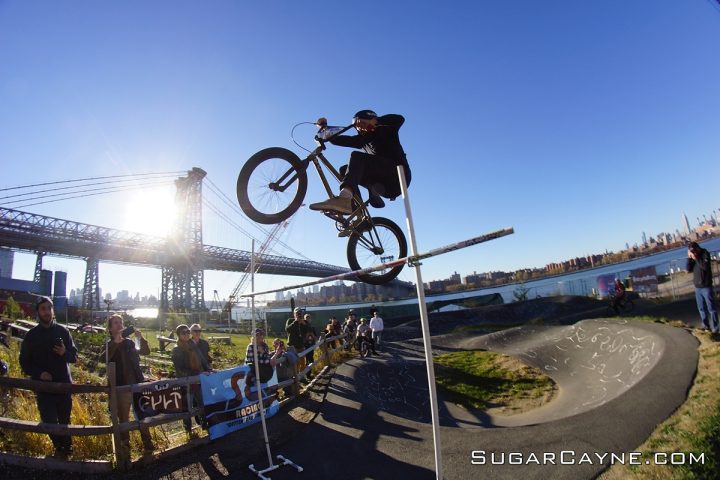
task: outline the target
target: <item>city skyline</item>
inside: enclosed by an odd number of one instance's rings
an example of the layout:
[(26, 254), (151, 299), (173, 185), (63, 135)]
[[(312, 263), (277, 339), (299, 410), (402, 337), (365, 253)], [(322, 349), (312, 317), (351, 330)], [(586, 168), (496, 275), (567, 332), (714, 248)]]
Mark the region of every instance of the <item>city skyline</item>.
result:
[[(373, 2), (362, 12), (345, 3), (323, 10), (292, 2), (251, 4), (218, 0), (211, 9), (193, 2), (128, 2), (108, 4), (80, 1), (81, 7), (68, 8), (69, 2), (0, 2), (0, 153), (4, 170), (0, 188), (82, 178), (205, 169), (209, 183), (205, 194), (204, 242), (249, 251), (251, 239), (242, 229), (263, 241), (261, 229), (236, 213), (236, 177), (244, 161), (260, 149), (276, 145), (303, 153), (287, 136), (294, 124), (324, 116), (333, 124), (346, 125), (355, 111), (367, 108), (406, 116), (400, 135), (413, 172), (410, 194), (420, 252), (510, 226), (516, 234), (423, 262), (424, 278), (447, 278), (462, 265), (478, 271), (510, 271), (606, 250), (615, 251), (642, 233), (680, 230), (680, 211), (693, 221), (718, 207), (713, 190), (697, 183), (720, 175), (720, 147), (717, 86), (720, 76), (714, 45), (720, 41), (720, 15), (708, 1), (639, 0), (635, 2), (574, 1), (464, 2), (448, 5)], [(166, 231), (174, 210), (172, 179), (168, 185), (31, 206), (29, 212), (107, 227), (156, 234)], [(328, 219), (304, 206), (283, 230), (275, 253), (344, 266), (346, 244)], [(160, 270), (102, 263), (99, 282), (105, 291), (135, 290), (159, 296)], [(44, 268), (67, 271), (70, 285), (82, 284), (85, 262), (46, 256)], [(225, 297), (241, 274), (208, 271), (205, 278), (206, 294), (216, 289)], [(348, 41), (357, 32), (373, 32), (365, 48), (372, 52), (371, 66), (358, 65)], [(401, 198), (372, 213), (405, 225)], [(257, 277), (257, 291), (298, 283), (298, 277)], [(18, 255), (14, 264), (19, 278), (32, 279), (34, 255)], [(347, 161), (350, 150), (330, 146), (325, 154), (336, 167)], [(301, 125), (294, 133), (299, 144), (312, 147), (313, 126)], [(312, 177), (305, 204), (322, 199), (322, 186)], [(309, 24), (322, 26), (323, 42), (306, 32)], [(413, 282), (415, 272), (406, 267), (399, 279)], [(384, 11), (382, 18), (372, 14), (374, 5)]]
[[(562, 259), (542, 266), (525, 267), (514, 271), (491, 271), (462, 274), (455, 271), (449, 278), (440, 278), (426, 279), (424, 283), (426, 289), (440, 291), (447, 285), (476, 283), (481, 279), (492, 280), (507, 280), (508, 276), (521, 271), (545, 271), (552, 274), (550, 267), (574, 262), (577, 258)], [(378, 295), (381, 287), (366, 285), (362, 287), (354, 287), (355, 282), (349, 282), (347, 286), (342, 280), (334, 282), (333, 286), (321, 285), (315, 285), (308, 287), (306, 292), (304, 287), (292, 291), (276, 292), (272, 297), (268, 296), (266, 300), (271, 302), (286, 300), (292, 297), (303, 298), (306, 293), (309, 298), (315, 295), (327, 297), (322, 291), (329, 288), (344, 287), (349, 291), (358, 288)], [(146, 292), (135, 291), (134, 296), (131, 290), (125, 289), (119, 291), (113, 296), (112, 292), (106, 292), (100, 287), (100, 298), (104, 300), (111, 300), (122, 306), (157, 306), (159, 302), (159, 296)], [(659, 232), (648, 240), (644, 231), (641, 235), (641, 244), (635, 243), (631, 248), (626, 241), (626, 250), (642, 250), (644, 245), (651, 248), (656, 244), (663, 244), (676, 243), (687, 240), (686, 236), (682, 236), (678, 228), (675, 234)], [(709, 231), (717, 234), (717, 228), (720, 224), (717, 213), (714, 209), (708, 221), (707, 214), (701, 214), (704, 220), (700, 220), (700, 216), (696, 217), (698, 224), (696, 228), (691, 228), (688, 221), (687, 235), (694, 235), (693, 240), (702, 240), (701, 234), (705, 234)], [(79, 287), (68, 287), (68, 300), (71, 305), (80, 305), (82, 296), (83, 288)], [(619, 251), (595, 252), (579, 259), (594, 257), (601, 259), (606, 254), (623, 253)], [(214, 299), (205, 291), (205, 299), (208, 309)], [(221, 302), (227, 302), (227, 297), (220, 297)], [(683, 223), (688, 217), (682, 213)], [(476, 280), (468, 280), (476, 277)]]

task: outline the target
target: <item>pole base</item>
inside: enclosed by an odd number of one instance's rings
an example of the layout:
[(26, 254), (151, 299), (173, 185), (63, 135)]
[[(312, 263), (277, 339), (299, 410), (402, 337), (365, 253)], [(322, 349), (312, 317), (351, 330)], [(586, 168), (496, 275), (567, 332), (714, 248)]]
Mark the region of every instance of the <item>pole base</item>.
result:
[(249, 470), (256, 474), (261, 480), (270, 480), (272, 479), (264, 474), (275, 470), (283, 466), (289, 465), (295, 468), (297, 471), (299, 473), (303, 471), (302, 467), (294, 463), (290, 460), (286, 458), (281, 455), (277, 455), (277, 459), (281, 462), (281, 464), (275, 465), (271, 465), (267, 468), (262, 470), (257, 470), (253, 464), (249, 465)]

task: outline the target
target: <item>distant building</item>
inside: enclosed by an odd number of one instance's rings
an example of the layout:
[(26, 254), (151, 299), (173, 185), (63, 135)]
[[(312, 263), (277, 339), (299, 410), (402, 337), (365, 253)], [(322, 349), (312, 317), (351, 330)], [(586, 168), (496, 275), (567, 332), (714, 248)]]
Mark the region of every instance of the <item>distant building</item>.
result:
[(14, 259), (14, 252), (11, 250), (3, 248), (0, 248), (0, 277), (8, 278), (12, 278), (13, 265)]

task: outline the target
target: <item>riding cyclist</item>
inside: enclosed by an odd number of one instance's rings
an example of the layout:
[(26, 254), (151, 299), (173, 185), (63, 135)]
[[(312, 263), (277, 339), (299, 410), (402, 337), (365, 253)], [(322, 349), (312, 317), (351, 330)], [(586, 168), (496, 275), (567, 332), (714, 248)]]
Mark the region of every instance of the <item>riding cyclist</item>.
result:
[(371, 337), (371, 330), (369, 326), (366, 318), (361, 318), (360, 323), (357, 329), (356, 349), (361, 352), (361, 345), (363, 342), (367, 343), (368, 347), (372, 352), (373, 354), (378, 355), (378, 354), (375, 348), (375, 341)]
[(612, 307), (616, 314), (620, 313), (619, 312), (619, 307), (625, 300), (625, 296), (626, 294), (624, 285), (620, 279), (616, 277), (614, 286), (615, 290), (614, 295), (612, 302)]
[[(368, 188), (370, 205), (376, 208), (382, 208), (385, 204), (381, 197), (394, 199), (401, 193), (397, 169), (398, 164), (403, 166), (408, 187), (411, 180), (411, 171), (403, 148), (399, 139), (399, 130), (405, 120), (403, 116), (396, 114), (390, 114), (379, 116), (372, 110), (361, 110), (354, 115), (353, 124), (359, 135), (351, 136), (342, 135), (332, 138), (329, 142), (335, 145), (364, 150), (364, 152), (355, 151), (351, 154), (349, 164), (340, 168), (340, 172), (344, 175), (339, 196), (309, 206), (313, 210), (335, 211), (344, 214), (350, 214), (353, 210), (352, 199), (354, 192), (359, 194), (358, 185)], [(321, 117), (316, 124), (322, 127), (327, 125), (327, 119)]]

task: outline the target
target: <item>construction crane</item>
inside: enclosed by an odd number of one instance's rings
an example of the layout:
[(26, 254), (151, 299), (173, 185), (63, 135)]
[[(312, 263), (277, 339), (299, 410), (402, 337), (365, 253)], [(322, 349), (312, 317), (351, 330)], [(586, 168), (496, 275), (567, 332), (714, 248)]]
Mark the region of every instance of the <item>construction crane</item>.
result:
[[(285, 221), (277, 224), (273, 227), (255, 255), (255, 272), (257, 272), (262, 262), (262, 257), (266, 251), (270, 250), (280, 237), (281, 230), (289, 225), (289, 221)], [(245, 286), (252, 273), (250, 263), (228, 297), (228, 301), (225, 305), (224, 311), (230, 312), (235, 303), (235, 299), (237, 299)]]
[(210, 312), (211, 318), (215, 319), (219, 318), (223, 310), (221, 302), (217, 290), (213, 290), (213, 299), (210, 306)]

